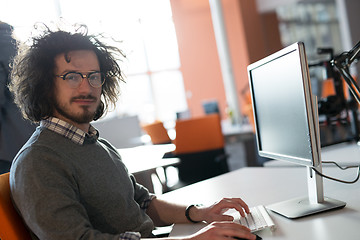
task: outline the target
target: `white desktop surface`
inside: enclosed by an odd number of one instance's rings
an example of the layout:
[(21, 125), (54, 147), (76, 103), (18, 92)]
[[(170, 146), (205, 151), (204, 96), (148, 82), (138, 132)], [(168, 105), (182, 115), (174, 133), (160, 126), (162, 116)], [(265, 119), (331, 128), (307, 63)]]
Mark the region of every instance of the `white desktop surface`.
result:
[(135, 147), (129, 148), (123, 148), (117, 149), (121, 156), (122, 160), (128, 168), (129, 172), (133, 173), (137, 173), (145, 171), (154, 169), (158, 167), (164, 167), (177, 164), (181, 161), (177, 158), (163, 158), (164, 154), (175, 150), (175, 144), (159, 144), (157, 145), (143, 145)]
[(138, 183), (139, 183), (146, 187), (149, 191), (153, 193), (157, 193), (161, 194), (164, 190), (158, 190), (161, 192), (156, 192), (153, 179), (154, 174), (158, 176), (157, 169), (160, 168), (164, 168), (170, 166), (174, 166), (180, 163), (180, 158), (163, 158), (164, 154), (175, 150), (175, 144), (160, 144), (158, 145), (143, 145), (135, 147), (127, 148), (123, 148), (117, 149), (123, 161), (130, 173), (134, 175)]
[[(292, 198), (304, 196), (307, 194), (306, 171), (305, 167), (291, 168), (258, 168), (245, 168), (238, 170), (210, 179), (167, 193), (158, 197), (182, 204), (190, 204), (199, 203), (210, 204), (221, 199), (223, 197), (241, 197), (250, 206), (261, 205), (267, 205)], [(294, 220), (291, 220), (269, 211), (277, 227), (276, 231), (264, 230), (256, 233), (264, 239), (305, 240), (313, 239), (320, 240), (337, 240), (342, 239), (346, 240), (359, 239), (360, 215), (360, 181), (354, 184), (343, 184), (328, 180), (324, 180), (324, 188), (325, 196), (344, 201), (348, 204), (342, 209), (327, 212)], [(176, 236), (187, 235), (196, 231), (199, 227), (194, 224), (175, 224), (170, 236)], [(355, 174), (355, 170), (343, 171), (332, 168), (326, 168), (323, 173), (349, 180), (354, 178)]]
[[(357, 143), (353, 142), (345, 142), (347, 143), (342, 143), (321, 148), (321, 161), (335, 161), (342, 166), (353, 165), (360, 165), (360, 147)], [(284, 161), (272, 160), (264, 163), (264, 167), (295, 167), (299, 166), (299, 165)], [(332, 166), (336, 166), (334, 165), (324, 164), (323, 167)]]
[(226, 119), (221, 121), (222, 133), (223, 131), (224, 136), (234, 135), (250, 133), (254, 133), (254, 130), (252, 125), (250, 124), (232, 124), (230, 119)]
[(321, 155), (322, 161), (336, 161), (340, 164), (344, 164), (349, 163), (349, 164), (356, 163), (360, 164), (360, 147), (357, 143), (353, 142), (348, 142), (350, 143), (342, 143), (325, 147), (323, 147), (321, 151)]

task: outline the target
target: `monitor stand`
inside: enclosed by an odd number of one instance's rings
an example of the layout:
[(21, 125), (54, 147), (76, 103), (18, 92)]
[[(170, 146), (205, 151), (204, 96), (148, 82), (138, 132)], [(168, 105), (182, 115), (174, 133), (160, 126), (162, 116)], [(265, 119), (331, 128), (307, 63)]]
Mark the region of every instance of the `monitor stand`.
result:
[[(308, 190), (308, 197), (296, 198), (273, 204), (267, 206), (267, 208), (279, 214), (291, 219), (294, 219), (314, 214), (331, 210), (339, 209), (345, 207), (346, 203), (341, 201), (325, 197), (323, 193), (323, 182), (322, 177), (318, 174), (311, 168), (307, 166)], [(316, 169), (321, 173), (321, 163)]]

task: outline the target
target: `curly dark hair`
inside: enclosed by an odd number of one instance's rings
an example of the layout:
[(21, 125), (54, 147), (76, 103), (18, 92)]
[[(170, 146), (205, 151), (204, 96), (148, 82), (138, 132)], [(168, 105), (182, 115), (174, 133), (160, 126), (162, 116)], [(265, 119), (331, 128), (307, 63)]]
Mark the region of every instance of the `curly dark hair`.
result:
[(99, 36), (89, 35), (86, 26), (82, 25), (73, 33), (58, 29), (53, 31), (45, 25), (42, 35), (33, 38), (30, 47), (23, 44), (18, 46), (18, 53), (12, 65), (11, 80), (9, 87), (14, 96), (14, 100), (21, 110), (24, 118), (34, 122), (38, 122), (53, 115), (54, 97), (55, 61), (55, 57), (60, 54), (65, 54), (65, 57), (70, 51), (81, 50), (90, 50), (94, 51), (98, 59), (100, 67), (100, 71), (104, 73), (105, 77), (105, 82), (102, 88), (102, 100), (93, 120), (97, 120), (108, 110), (110, 105), (115, 106), (120, 90), (119, 81), (124, 81), (123, 75), (117, 62), (121, 57), (125, 57), (123, 53), (118, 48), (107, 45), (99, 40)]

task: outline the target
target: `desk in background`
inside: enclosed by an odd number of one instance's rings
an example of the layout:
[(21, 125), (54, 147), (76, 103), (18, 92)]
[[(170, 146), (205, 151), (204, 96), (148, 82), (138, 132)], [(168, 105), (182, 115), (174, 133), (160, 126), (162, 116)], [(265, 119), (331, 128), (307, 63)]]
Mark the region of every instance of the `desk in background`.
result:
[(161, 191), (156, 192), (152, 176), (156, 175), (162, 185), (163, 191), (167, 187), (165, 186), (166, 182), (161, 181), (160, 177), (158, 176), (157, 169), (160, 168), (164, 168), (170, 166), (175, 166), (181, 161), (177, 158), (163, 158), (164, 154), (175, 150), (175, 145), (171, 144), (160, 144), (158, 145), (144, 145), (136, 147), (130, 148), (125, 148), (117, 149), (121, 156), (123, 162), (124, 162), (130, 173), (134, 175), (138, 183), (139, 183), (146, 187), (150, 192), (155, 193), (161, 193)]
[(225, 147), (226, 151), (229, 155), (228, 161), (230, 169), (232, 170), (248, 166), (250, 167), (255, 166), (262, 166), (262, 158), (260, 158), (257, 152), (257, 149), (254, 130), (252, 125), (248, 124), (233, 124), (227, 119), (222, 121), (222, 130), (224, 137), (226, 145)]
[[(346, 142), (321, 148), (321, 161), (335, 161), (342, 166), (356, 165), (360, 165), (360, 147), (357, 143), (353, 142)], [(276, 160), (272, 160), (264, 163), (264, 167), (297, 167), (301, 165), (299, 165), (290, 163), (290, 162)], [(335, 167), (335, 165), (331, 164), (323, 164), (324, 167), (330, 166)]]
[[(198, 203), (211, 204), (219, 200), (224, 197), (241, 197), (250, 206), (261, 205), (267, 205), (292, 198), (299, 197), (307, 195), (306, 167), (290, 168), (259, 168), (244, 168), (182, 188), (162, 195), (159, 198), (182, 204), (191, 204)], [(323, 213), (294, 220), (291, 220), (269, 211), (278, 229), (273, 232), (267, 229), (257, 233), (265, 240), (275, 239), (288, 240), (305, 240), (318, 239), (335, 240), (344, 239), (348, 240), (359, 239), (360, 213), (360, 182), (351, 185), (343, 184), (324, 179), (324, 188), (325, 196), (344, 201), (348, 204), (342, 209)], [(171, 236), (189, 235), (201, 227), (201, 225), (191, 224), (175, 224)], [(354, 178), (355, 174), (355, 170), (343, 171), (333, 168), (326, 168), (323, 173), (349, 180)]]

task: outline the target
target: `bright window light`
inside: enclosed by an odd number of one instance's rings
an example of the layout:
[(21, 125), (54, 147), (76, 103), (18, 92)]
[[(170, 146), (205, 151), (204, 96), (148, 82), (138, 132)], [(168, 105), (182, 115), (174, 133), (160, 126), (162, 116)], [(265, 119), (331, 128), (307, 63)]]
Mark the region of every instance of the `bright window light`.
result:
[(102, 33), (116, 40), (117, 45), (125, 54), (127, 58), (119, 63), (126, 78), (126, 84), (122, 84), (121, 90), (122, 94), (114, 112), (110, 113), (107, 117), (115, 115), (138, 115), (142, 122), (150, 122), (155, 120), (168, 121), (175, 120), (177, 111), (182, 111), (187, 108), (182, 77), (180, 70), (180, 64), (177, 41), (173, 22), (171, 8), (169, 0), (104, 0), (100, 1), (90, 0), (35, 0), (31, 1), (19, 0), (5, 1), (0, 9), (1, 20), (14, 26), (16, 34), (21, 41), (25, 41), (30, 35), (36, 22), (41, 22), (52, 25), (62, 19), (62, 21), (69, 24), (80, 23), (86, 24), (90, 33)]

